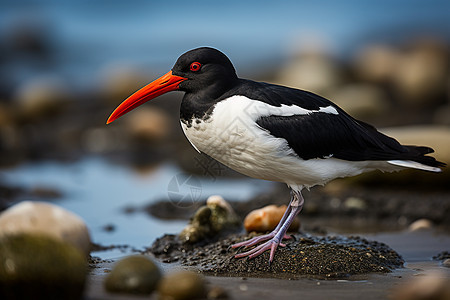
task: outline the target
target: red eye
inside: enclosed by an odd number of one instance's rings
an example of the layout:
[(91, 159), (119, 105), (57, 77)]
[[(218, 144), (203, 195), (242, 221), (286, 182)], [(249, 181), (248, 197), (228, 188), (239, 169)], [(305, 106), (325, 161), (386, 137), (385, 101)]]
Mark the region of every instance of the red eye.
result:
[(201, 66), (202, 65), (198, 62), (193, 62), (192, 64), (191, 62), (190, 69), (191, 71), (196, 72), (200, 70)]

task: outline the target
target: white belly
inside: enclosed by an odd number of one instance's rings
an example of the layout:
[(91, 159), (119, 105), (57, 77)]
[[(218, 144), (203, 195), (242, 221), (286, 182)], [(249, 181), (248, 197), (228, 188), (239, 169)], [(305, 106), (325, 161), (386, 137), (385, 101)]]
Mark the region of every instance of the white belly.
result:
[[(196, 149), (208, 155), (231, 168), (250, 177), (274, 181), (284, 182), (294, 189), (299, 189), (325, 183), (335, 178), (340, 177), (354, 176), (363, 172), (374, 169), (369, 162), (350, 162), (333, 158), (304, 160), (298, 157), (290, 147), (285, 139), (275, 137), (257, 125), (256, 120), (259, 116), (267, 115), (292, 115), (292, 108), (274, 107), (262, 102), (248, 99), (242, 96), (233, 96), (217, 104), (210, 118), (203, 120), (194, 120), (189, 128), (186, 124), (181, 123), (185, 135)], [(308, 111), (299, 107), (295, 114), (320, 113), (334, 113), (329, 107), (319, 111)]]

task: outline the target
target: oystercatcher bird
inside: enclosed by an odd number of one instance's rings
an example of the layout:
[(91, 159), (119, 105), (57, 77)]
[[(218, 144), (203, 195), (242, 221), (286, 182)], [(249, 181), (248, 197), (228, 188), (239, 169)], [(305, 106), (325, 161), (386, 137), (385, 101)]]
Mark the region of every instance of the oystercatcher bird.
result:
[(168, 92), (177, 90), (185, 92), (180, 109), (181, 126), (187, 138), (196, 150), (204, 153), (235, 170), (250, 177), (287, 183), (291, 190), (291, 200), (285, 214), (273, 232), (231, 246), (248, 248), (262, 243), (248, 251), (234, 256), (252, 258), (270, 249), (270, 264), (278, 246), (286, 246), (282, 242), (292, 221), (302, 209), (304, 200), (301, 194), (302, 189), (324, 184), (335, 178), (353, 176), (372, 170), (393, 171), (409, 168), (438, 172), (445, 164), (425, 155), (434, 152), (432, 148), (421, 146), (406, 146), (376, 130), (373, 126), (353, 118), (331, 101), (308, 91), (238, 78), (231, 62), (221, 51), (207, 47), (202, 47), (187, 52), (180, 56), (171, 71), (135, 92), (115, 109), (107, 121), (109, 123), (149, 100)]

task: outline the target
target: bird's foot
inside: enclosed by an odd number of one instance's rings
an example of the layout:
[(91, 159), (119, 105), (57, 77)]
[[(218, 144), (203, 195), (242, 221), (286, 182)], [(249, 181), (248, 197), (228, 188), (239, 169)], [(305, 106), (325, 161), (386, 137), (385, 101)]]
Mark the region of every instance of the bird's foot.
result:
[[(261, 242), (274, 238), (277, 232), (273, 231), (271, 233), (254, 237), (246, 241), (241, 242), (231, 245), (231, 248), (238, 248), (242, 247), (247, 248), (255, 245)], [(289, 235), (284, 234), (283, 239), (290, 239), (293, 237)]]
[(265, 252), (265, 251), (270, 250), (269, 266), (273, 260), (274, 255), (278, 246), (284, 247), (287, 245), (281, 242), (282, 239), (288, 239), (292, 238), (291, 236), (284, 234), (281, 240), (275, 231), (268, 234), (255, 237), (247, 241), (241, 242), (233, 245), (230, 247), (235, 248), (242, 247), (247, 248), (255, 245), (262, 241), (266, 241), (265, 243), (261, 244), (250, 250), (245, 252), (236, 254), (234, 258), (248, 257), (248, 259), (251, 259)]
[[(251, 259), (262, 254), (263, 253), (268, 250), (270, 250), (269, 266), (273, 260), (275, 252), (278, 247), (278, 246), (285, 247), (286, 247), (286, 244), (282, 243), (280, 239), (276, 236), (274, 236), (274, 237), (262, 244), (257, 246), (254, 248), (246, 252), (236, 254), (234, 257), (237, 258), (248, 257), (248, 259)], [(285, 235), (284, 237), (290, 237)]]
[(269, 266), (273, 260), (275, 252), (278, 246), (285, 247), (286, 245), (280, 242), (284, 239), (289, 239), (293, 237), (285, 234), (296, 216), (301, 210), (303, 206), (304, 200), (300, 192), (292, 190), (291, 200), (289, 205), (276, 228), (271, 233), (264, 235), (255, 237), (247, 241), (236, 243), (230, 247), (235, 248), (242, 247), (247, 248), (253, 246), (261, 242), (266, 241), (266, 242), (246, 252), (236, 254), (234, 257), (237, 258), (247, 257), (250, 259), (260, 255), (261, 254), (270, 249)]

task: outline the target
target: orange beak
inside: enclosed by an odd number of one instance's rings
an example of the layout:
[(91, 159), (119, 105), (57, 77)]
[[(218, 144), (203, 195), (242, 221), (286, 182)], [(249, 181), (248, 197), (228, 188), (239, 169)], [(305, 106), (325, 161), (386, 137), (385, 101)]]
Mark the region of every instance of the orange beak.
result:
[(140, 89), (130, 96), (125, 100), (115, 109), (107, 120), (107, 124), (108, 124), (137, 107), (150, 100), (157, 97), (170, 91), (179, 90), (179, 84), (183, 81), (188, 79), (183, 77), (177, 76), (172, 74), (172, 71), (169, 71), (168, 73), (159, 78)]

